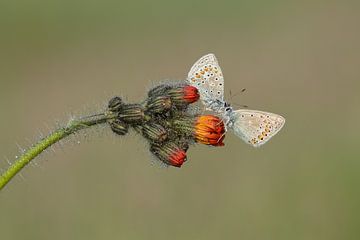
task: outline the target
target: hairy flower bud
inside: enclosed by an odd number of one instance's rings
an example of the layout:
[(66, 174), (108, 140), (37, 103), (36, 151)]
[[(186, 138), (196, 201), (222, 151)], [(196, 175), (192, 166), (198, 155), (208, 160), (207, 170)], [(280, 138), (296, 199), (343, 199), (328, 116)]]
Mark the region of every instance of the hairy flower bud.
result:
[(200, 95), (198, 89), (196, 87), (188, 85), (185, 85), (183, 88), (183, 92), (184, 94), (183, 99), (189, 103), (193, 103), (197, 101), (200, 97)]
[(166, 95), (168, 90), (171, 89), (171, 86), (167, 84), (162, 84), (160, 85), (159, 85), (151, 89), (148, 93), (148, 97), (151, 98), (155, 97), (162, 96)]
[(175, 129), (181, 132), (187, 136), (191, 136), (195, 141), (206, 145), (219, 146), (224, 146), (223, 140), (225, 137), (225, 127), (223, 121), (219, 118), (215, 116), (211, 115), (201, 115), (194, 118), (189, 117), (185, 117), (173, 121), (173, 125)]
[(180, 148), (186, 152), (188, 151), (186, 150), (188, 150), (190, 146), (189, 145), (188, 139), (180, 139), (177, 144)]
[(143, 135), (148, 139), (155, 142), (162, 142), (166, 140), (168, 135), (166, 129), (162, 126), (156, 123), (150, 122), (152, 123), (147, 123), (143, 126), (142, 131)]
[(113, 132), (119, 135), (124, 135), (128, 132), (128, 128), (129, 128), (128, 124), (125, 123), (119, 119), (114, 119), (109, 122), (111, 128)]
[(143, 107), (139, 104), (126, 104), (122, 106), (118, 116), (120, 120), (121, 120), (126, 123), (133, 124), (139, 124), (143, 123), (145, 119), (145, 115)]
[(147, 103), (146, 110), (152, 113), (163, 113), (169, 110), (172, 106), (172, 102), (170, 97), (168, 96), (159, 96), (155, 97), (149, 98)]
[(109, 110), (113, 112), (119, 112), (121, 108), (124, 104), (121, 98), (116, 96), (117, 97), (114, 97), (109, 101), (108, 106)]
[(166, 164), (169, 165), (177, 167), (181, 167), (181, 166), (186, 160), (186, 152), (182, 149), (172, 142), (169, 142), (161, 146), (157, 145), (152, 145), (150, 149), (151, 152), (160, 160)]
[(168, 96), (170, 97), (173, 104), (177, 107), (178, 107), (182, 108), (187, 106), (192, 103), (196, 102), (199, 98), (200, 96), (197, 88), (189, 85), (183, 84), (176, 84), (170, 85), (166, 84), (162, 84), (150, 90), (148, 94), (149, 98), (154, 98), (162, 96)]
[(168, 90), (168, 94), (171, 98), (171, 99), (176, 106), (186, 106), (189, 104), (196, 102), (199, 98), (200, 96), (197, 88), (194, 87), (189, 85), (182, 85), (184, 86), (180, 86), (174, 87)]

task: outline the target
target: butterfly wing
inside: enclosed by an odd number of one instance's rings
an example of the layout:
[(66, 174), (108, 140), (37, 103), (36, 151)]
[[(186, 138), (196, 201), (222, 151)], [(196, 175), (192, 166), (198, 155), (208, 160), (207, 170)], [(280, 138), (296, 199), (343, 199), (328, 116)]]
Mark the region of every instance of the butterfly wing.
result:
[(258, 147), (269, 141), (272, 137), (278, 133), (285, 123), (285, 118), (277, 114), (259, 111), (253, 110), (241, 109), (233, 112), (231, 118), (233, 124), (231, 127), (236, 135), (243, 140), (254, 147)]
[(189, 84), (199, 89), (200, 94), (200, 98), (206, 107), (212, 109), (211, 105), (215, 102), (223, 103), (224, 99), (224, 80), (222, 72), (217, 60), (214, 54), (207, 54), (199, 59), (192, 67), (188, 74), (187, 80)]

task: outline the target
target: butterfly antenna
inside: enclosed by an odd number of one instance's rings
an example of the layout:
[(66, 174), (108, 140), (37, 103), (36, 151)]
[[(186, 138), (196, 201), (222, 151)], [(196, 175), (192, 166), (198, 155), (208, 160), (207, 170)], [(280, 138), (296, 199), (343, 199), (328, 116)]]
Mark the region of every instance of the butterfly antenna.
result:
[(245, 92), (246, 90), (246, 88), (242, 88), (244, 89), (241, 89), (241, 91), (239, 91), (232, 95), (231, 89), (229, 92), (230, 92), (230, 98), (232, 105), (242, 108), (248, 108), (248, 106), (247, 105), (239, 104), (235, 102), (232, 101), (233, 97), (234, 97)]
[(243, 90), (237, 92), (234, 94), (232, 94), (231, 90), (229, 90), (230, 98), (230, 100), (234, 99), (232, 98), (240, 94), (245, 92), (246, 90), (246, 88), (241, 89)]
[(248, 105), (240, 104), (236, 103), (232, 103), (232, 105), (242, 108), (248, 108)]

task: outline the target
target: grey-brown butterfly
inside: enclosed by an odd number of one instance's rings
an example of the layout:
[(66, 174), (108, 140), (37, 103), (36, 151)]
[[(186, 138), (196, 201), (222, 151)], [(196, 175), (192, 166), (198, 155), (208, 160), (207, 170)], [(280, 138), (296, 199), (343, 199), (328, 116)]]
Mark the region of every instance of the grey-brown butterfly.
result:
[(197, 88), (200, 93), (200, 98), (207, 110), (210, 110), (220, 115), (228, 128), (232, 130), (236, 135), (247, 143), (255, 147), (261, 146), (278, 133), (285, 123), (285, 119), (281, 116), (277, 114), (254, 110), (242, 109), (234, 110), (224, 99), (224, 78), (220, 67), (214, 54), (207, 54), (195, 62), (188, 74), (187, 80), (189, 84)]

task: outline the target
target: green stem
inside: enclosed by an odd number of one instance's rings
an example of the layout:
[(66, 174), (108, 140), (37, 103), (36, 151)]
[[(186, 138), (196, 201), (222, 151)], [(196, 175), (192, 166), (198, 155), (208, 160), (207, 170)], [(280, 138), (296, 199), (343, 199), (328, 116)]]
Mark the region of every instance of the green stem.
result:
[(103, 113), (70, 121), (67, 126), (59, 128), (41, 140), (31, 147), (20, 156), (0, 177), (0, 190), (22, 169), (28, 164), (36, 157), (49, 147), (66, 137), (75, 133), (79, 131), (96, 125), (105, 123), (114, 117), (112, 114)]

